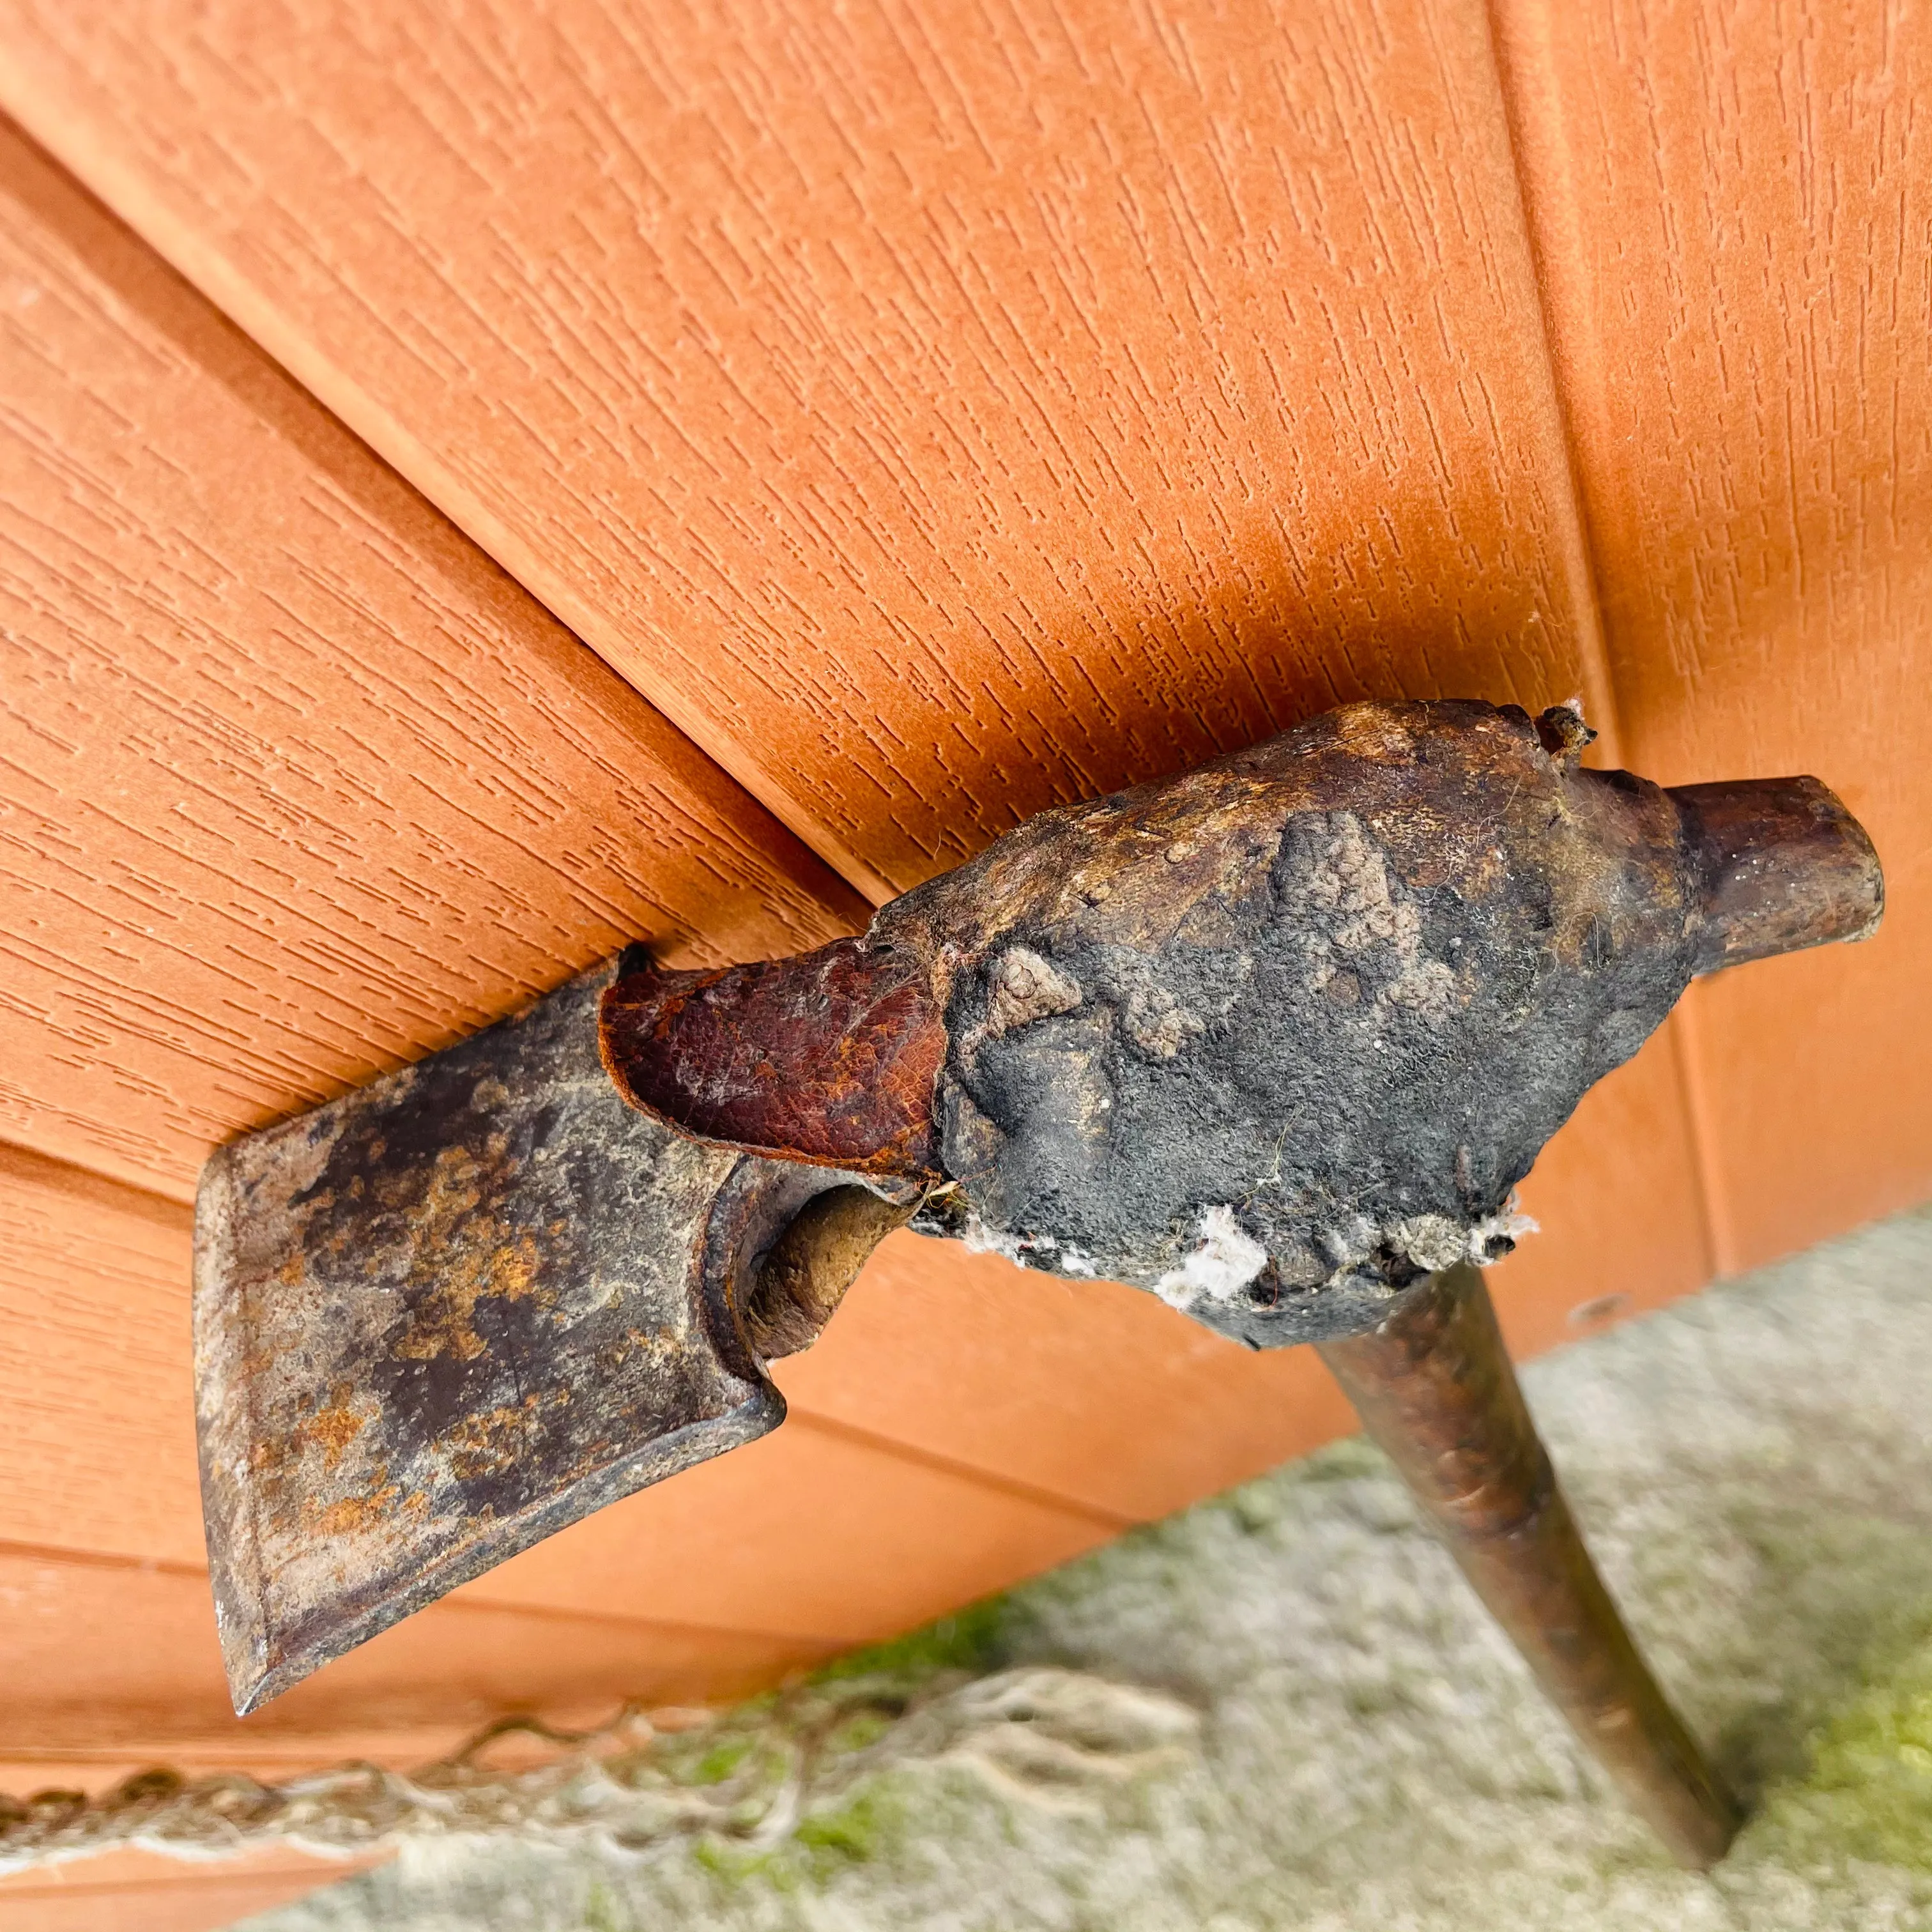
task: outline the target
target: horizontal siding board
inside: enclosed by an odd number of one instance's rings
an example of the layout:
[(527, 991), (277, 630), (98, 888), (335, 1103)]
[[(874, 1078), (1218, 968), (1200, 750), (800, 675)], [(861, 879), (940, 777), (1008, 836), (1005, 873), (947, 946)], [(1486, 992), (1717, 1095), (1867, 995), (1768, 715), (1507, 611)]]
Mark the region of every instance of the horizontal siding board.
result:
[(217, 19), (183, 0), (126, 14), (31, 0), (0, 4), (0, 100), (290, 368), (815, 846), (877, 896), (916, 883), (1035, 808), (1169, 770), (1361, 692), (1487, 695), (1535, 704), (1601, 691), (1565, 464), (1483, 8), (1474, 3), (1168, 0), (1147, 8), (1012, 0), (970, 16), (927, 0), (878, 0), (836, 10), (715, 0), (613, 11), (592, 0), (488, 0), (454, 13), (428, 0), (284, 0)]
[(638, 935), (693, 961), (755, 956), (817, 943), (863, 916), (850, 891), (135, 240), (16, 136), (0, 130), (0, 615), (8, 668), (0, 701), (0, 874), (9, 905), (0, 948), (0, 1135), (184, 1196), (208, 1146), (471, 1030)]
[(1146, 1292), (1110, 1282), (1070, 1281), (1020, 1270), (995, 1256), (957, 1256), (915, 1235), (893, 1236), (872, 1260), (820, 1340), (807, 1352), (774, 1364), (773, 1374), (794, 1411), (917, 1446), (926, 1453), (1065, 1496), (1117, 1522), (1154, 1519), (1306, 1451), (1354, 1426), (1343, 1398), (1309, 1349), (1252, 1353), (1189, 1321)]
[(426, 1732), (479, 1727), (507, 1709), (614, 1710), (627, 1699), (650, 1706), (698, 1702), (742, 1694), (831, 1654), (836, 1646), (806, 1640), (647, 1626), (616, 1617), (550, 1616), (477, 1601), (433, 1605), (242, 1721), (229, 1708), (206, 1575), (154, 1566), (80, 1563), (58, 1555), (0, 1549), (0, 1614), (5, 1617), (8, 1694), (0, 1714), (0, 1761), (191, 1751), (204, 1763), (223, 1754), (244, 1764), (259, 1750), (285, 1763), (290, 1753), (326, 1762), (385, 1733), (413, 1748)]
[(0, 1879), (0, 1932), (122, 1932), (136, 1924), (142, 1932), (209, 1932), (281, 1906), (382, 1862), (380, 1859), (326, 1859), (273, 1849), (214, 1864), (186, 1862), (141, 1851), (120, 1851)]
[(189, 1328), (188, 1213), (185, 1208), (33, 1155), (0, 1147), (0, 1456), (8, 1474), (0, 1492), (0, 1540), (199, 1565), (204, 1556), (196, 1464)]
[(1922, 752), (1932, 717), (1932, 15), (1895, 6), (1783, 7), (1765, 0), (1500, 0), (1501, 44), (1630, 758), (1666, 782), (1804, 771), (1832, 784), (1872, 831), (1888, 874), (1887, 921), (1875, 941), (1752, 967), (1693, 989), (1694, 1082), (1708, 1126), (1722, 1264), (1742, 1269), (1924, 1197), (1932, 1186), (1932, 1028), (1925, 1024), (1926, 961), (1932, 952), (1932, 777)]
[(833, 1432), (794, 1424), (629, 1498), (513, 1558), (466, 1588), (476, 1600), (504, 1604), (571, 1606), (588, 1604), (680, 1624), (755, 1629), (847, 1646), (888, 1637), (1095, 1546), (1114, 1534), (1119, 1523), (1070, 1503), (1022, 1494)]
[[(220, 24), (159, 0), (140, 25), (32, 0), (0, 0), (0, 98), (251, 332), (869, 890), (911, 884), (1038, 805), (1159, 772), (1362, 691), (1480, 693), (1535, 704), (1583, 692), (1618, 744), (1488, 24), (1476, 4), (1312, 7), (999, 8), (982, 23), (902, 0), (828, 14), (704, 0), (616, 26), (592, 0), (470, 9), (289, 0)], [(1646, 1277), (1690, 1285), (1709, 1252), (1676, 1072), (1642, 1075), (1648, 1137), (1572, 1163), (1546, 1208), (1552, 1234), (1612, 1225), (1626, 1198), (1646, 1202)], [(1126, 1493), (1090, 1469), (1072, 1491), (1109, 1510), (1183, 1487)]]

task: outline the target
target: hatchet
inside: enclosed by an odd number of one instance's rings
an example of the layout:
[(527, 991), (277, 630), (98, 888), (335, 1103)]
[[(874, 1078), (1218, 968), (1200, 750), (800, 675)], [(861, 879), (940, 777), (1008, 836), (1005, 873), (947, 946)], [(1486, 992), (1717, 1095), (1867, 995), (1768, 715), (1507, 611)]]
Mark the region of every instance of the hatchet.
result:
[(1681, 1858), (1708, 1864), (1730, 1841), (1736, 1808), (1646, 1668), (1591, 1564), (1522, 1400), (1478, 1273), (1523, 1232), (1512, 1190), (1592, 1084), (1633, 1054), (1697, 974), (1875, 929), (1883, 890), (1870, 840), (1828, 790), (1808, 777), (1664, 788), (1579, 762), (1591, 735), (1576, 710), (1448, 702), (1354, 704), (1173, 779), (1040, 814), (879, 913), (867, 932), (797, 957), (705, 971), (664, 970), (641, 946), (479, 1035), (214, 1155), (197, 1200), (194, 1325), (202, 1486), (220, 1639), (237, 1710), (244, 1713), (437, 1597), (610, 1502), (767, 1432), (785, 1412), (765, 1365), (812, 1342), (878, 1242), (903, 1225), (1059, 1276), (1134, 1283), (1239, 1345), (1316, 1344), (1463, 1569), (1582, 1737)]

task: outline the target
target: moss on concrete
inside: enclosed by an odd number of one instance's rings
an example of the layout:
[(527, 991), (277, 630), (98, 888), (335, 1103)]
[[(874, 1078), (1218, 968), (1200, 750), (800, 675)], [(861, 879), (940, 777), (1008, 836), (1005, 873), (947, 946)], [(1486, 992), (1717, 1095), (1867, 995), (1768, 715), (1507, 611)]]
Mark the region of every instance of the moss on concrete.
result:
[(1750, 1848), (1754, 1857), (1797, 1865), (1854, 1859), (1932, 1874), (1932, 1625), (1913, 1644), (1874, 1664), (1869, 1682), (1829, 1718), (1814, 1738), (1807, 1774), (1770, 1792)]
[(1015, 1620), (1015, 1601), (1009, 1593), (987, 1598), (891, 1641), (860, 1648), (835, 1660), (814, 1674), (814, 1682), (836, 1682), (859, 1677), (877, 1676), (916, 1682), (953, 1670), (979, 1675), (998, 1667), (1009, 1654)]

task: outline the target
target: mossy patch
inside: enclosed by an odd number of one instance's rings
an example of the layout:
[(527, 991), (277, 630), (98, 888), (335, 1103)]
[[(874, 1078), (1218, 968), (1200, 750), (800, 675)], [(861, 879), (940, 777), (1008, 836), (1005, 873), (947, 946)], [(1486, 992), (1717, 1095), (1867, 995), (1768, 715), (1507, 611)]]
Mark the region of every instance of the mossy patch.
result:
[(695, 1732), (664, 1736), (656, 1739), (648, 1758), (649, 1768), (678, 1786), (712, 1788), (735, 1780), (750, 1789), (783, 1778), (790, 1762), (790, 1748), (782, 1732), (772, 1726), (770, 1700), (760, 1699), (755, 1706), (740, 1706), (726, 1713), (716, 1725)]
[(911, 1820), (904, 1799), (890, 1777), (869, 1780), (836, 1805), (806, 1816), (780, 1845), (755, 1851), (716, 1840), (700, 1840), (692, 1854), (698, 1867), (728, 1889), (756, 1883), (782, 1895), (806, 1888), (822, 1888), (847, 1870), (880, 1859), (905, 1840)]
[(842, 1721), (826, 1737), (824, 1748), (829, 1754), (855, 1752), (868, 1748), (883, 1738), (891, 1729), (891, 1720), (880, 1712), (866, 1709)]
[(631, 1932), (635, 1922), (627, 1908), (621, 1907), (614, 1894), (600, 1880), (592, 1880), (586, 1896), (584, 1912), (584, 1932)]
[(748, 1851), (737, 1844), (712, 1840), (700, 1840), (693, 1846), (692, 1856), (695, 1865), (728, 1888), (758, 1879), (778, 1876), (772, 1872), (778, 1856), (772, 1851)]
[(908, 1819), (903, 1799), (887, 1779), (865, 1785), (841, 1806), (805, 1817), (796, 1828), (791, 1842), (802, 1855), (813, 1880), (822, 1883), (847, 1866), (870, 1862), (890, 1851), (904, 1838)]
[(1750, 1849), (1756, 1856), (1800, 1864), (1834, 1864), (1854, 1859), (1932, 1874), (1932, 1628), (1829, 1720), (1815, 1737), (1807, 1776), (1770, 1794)]
[(690, 1769), (689, 1782), (701, 1786), (722, 1783), (740, 1767), (754, 1748), (754, 1740), (747, 1736), (724, 1739), (706, 1752)]
[(988, 1598), (897, 1639), (850, 1652), (822, 1667), (812, 1682), (830, 1682), (871, 1676), (901, 1678), (916, 1682), (955, 1670), (976, 1676), (998, 1668), (1006, 1661), (1012, 1615), (1011, 1598), (1003, 1594)]

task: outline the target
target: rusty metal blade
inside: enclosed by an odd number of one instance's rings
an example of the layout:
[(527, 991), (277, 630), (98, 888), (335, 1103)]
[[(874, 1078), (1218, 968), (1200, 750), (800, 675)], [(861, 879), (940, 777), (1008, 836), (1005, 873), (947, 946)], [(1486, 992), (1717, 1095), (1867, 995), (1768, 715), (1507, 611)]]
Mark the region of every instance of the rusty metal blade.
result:
[(197, 1410), (204, 1506), (222, 1646), (236, 1708), (244, 1714), (423, 1605), (614, 1500), (767, 1432), (784, 1418), (784, 1402), (745, 1346), (705, 1258), (712, 1204), (746, 1159), (674, 1135), (625, 1105), (598, 1063), (596, 1007), (608, 968), (572, 982), (520, 1016), (313, 1112), (222, 1149), (205, 1169), (197, 1205), (194, 1314)]

